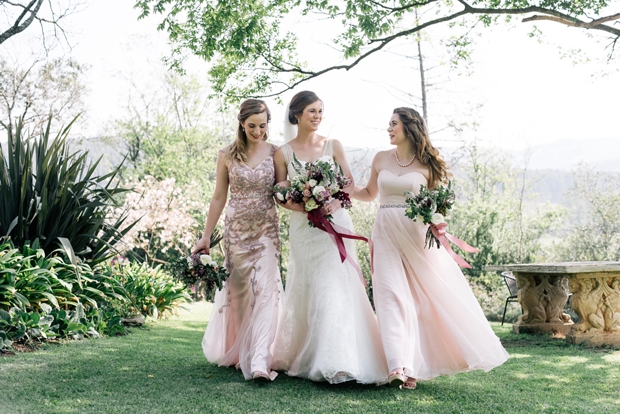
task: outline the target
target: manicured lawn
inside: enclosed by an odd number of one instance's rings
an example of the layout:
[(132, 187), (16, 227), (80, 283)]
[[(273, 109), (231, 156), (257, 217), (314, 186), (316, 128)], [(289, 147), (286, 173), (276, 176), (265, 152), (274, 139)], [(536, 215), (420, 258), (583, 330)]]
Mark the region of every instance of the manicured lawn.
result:
[(348, 384), (335, 386), (291, 378), (281, 374), (273, 384), (259, 385), (244, 381), (241, 372), (209, 364), (204, 358), (200, 346), (210, 307), (204, 303), (191, 305), (190, 311), (164, 322), (150, 324), (147, 329), (135, 329), (127, 336), (49, 345), (36, 352), (0, 357), (0, 413), (216, 413), (259, 412), (410, 413), (516, 413), (544, 412), (549, 413), (620, 413), (620, 350), (592, 349), (566, 345), (562, 339), (512, 334), (510, 325), (492, 324), (512, 357), (506, 364), (488, 373), (476, 372), (441, 378), (419, 384), (416, 391), (403, 391), (391, 388)]

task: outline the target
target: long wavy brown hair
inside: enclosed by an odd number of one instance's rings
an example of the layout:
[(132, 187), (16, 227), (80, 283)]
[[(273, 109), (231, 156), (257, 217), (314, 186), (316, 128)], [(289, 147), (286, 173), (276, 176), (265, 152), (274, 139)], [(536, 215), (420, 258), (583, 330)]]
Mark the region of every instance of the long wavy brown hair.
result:
[[(234, 160), (240, 163), (247, 163), (247, 137), (242, 125), (250, 116), (267, 112), (267, 122), (271, 122), (271, 114), (269, 109), (263, 100), (255, 99), (247, 99), (240, 105), (240, 109), (237, 118), (239, 122), (238, 126), (236, 139), (228, 148), (228, 158), (230, 161)], [(268, 140), (268, 131), (266, 131), (263, 140)]]
[(448, 180), (452, 175), (448, 170), (446, 163), (442, 158), (439, 152), (431, 143), (424, 120), (416, 110), (406, 107), (395, 108), (393, 113), (398, 115), (403, 126), (406, 138), (410, 141), (415, 155), (422, 164), (429, 169), (430, 173), (429, 182), (429, 187), (434, 187), (439, 183)]

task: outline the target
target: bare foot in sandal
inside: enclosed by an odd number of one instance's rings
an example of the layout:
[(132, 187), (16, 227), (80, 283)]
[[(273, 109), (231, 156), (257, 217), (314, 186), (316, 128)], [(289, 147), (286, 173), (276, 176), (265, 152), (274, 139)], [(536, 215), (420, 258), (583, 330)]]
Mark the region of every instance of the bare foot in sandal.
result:
[(417, 386), (417, 382), (415, 378), (413, 378), (409, 377), (403, 384), (402, 386), (404, 389), (408, 389), (412, 390), (416, 388)]
[(405, 381), (406, 377), (404, 374), (404, 370), (401, 368), (396, 368), (398, 369), (394, 369), (389, 375), (388, 378), (388, 382), (390, 387), (398, 387), (402, 386)]

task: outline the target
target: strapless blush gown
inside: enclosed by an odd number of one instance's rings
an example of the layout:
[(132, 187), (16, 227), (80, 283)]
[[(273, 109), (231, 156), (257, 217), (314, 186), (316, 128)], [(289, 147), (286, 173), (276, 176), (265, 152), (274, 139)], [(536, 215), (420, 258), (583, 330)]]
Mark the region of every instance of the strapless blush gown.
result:
[(509, 356), (492, 330), (459, 267), (443, 248), (424, 248), (424, 238), (428, 226), (414, 222), (405, 216), (405, 191), (418, 192), (421, 184), (428, 185), (425, 177), (421, 173), (413, 172), (398, 176), (387, 170), (381, 170), (378, 177), (378, 183), (381, 205), (374, 224), (372, 238), (374, 245), (374, 268), (373, 283), (374, 301), (382, 340), (390, 372), (398, 368), (404, 368), (406, 376), (421, 380), (427, 380), (439, 376), (480, 369), (487, 371), (505, 362)]

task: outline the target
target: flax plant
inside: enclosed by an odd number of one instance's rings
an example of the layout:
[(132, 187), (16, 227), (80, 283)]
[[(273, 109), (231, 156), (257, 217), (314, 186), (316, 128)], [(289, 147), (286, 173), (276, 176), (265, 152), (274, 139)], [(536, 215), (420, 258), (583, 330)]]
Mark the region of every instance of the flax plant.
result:
[(51, 251), (59, 246), (58, 242), (64, 239), (69, 240), (64, 245), (92, 266), (114, 255), (114, 245), (135, 223), (127, 224), (127, 215), (122, 215), (113, 222), (106, 221), (109, 210), (117, 204), (115, 197), (129, 190), (118, 186), (116, 178), (121, 166), (104, 175), (97, 175), (96, 170), (101, 158), (92, 163), (88, 160), (88, 151), (71, 151), (71, 142), (67, 139), (74, 120), (53, 138), (50, 137), (51, 117), (45, 129), (38, 136), (31, 136), (25, 131), (21, 120), (17, 123), (14, 135), (9, 135), (6, 153), (0, 149), (0, 236), (9, 236), (17, 248), (38, 239), (42, 250)]

